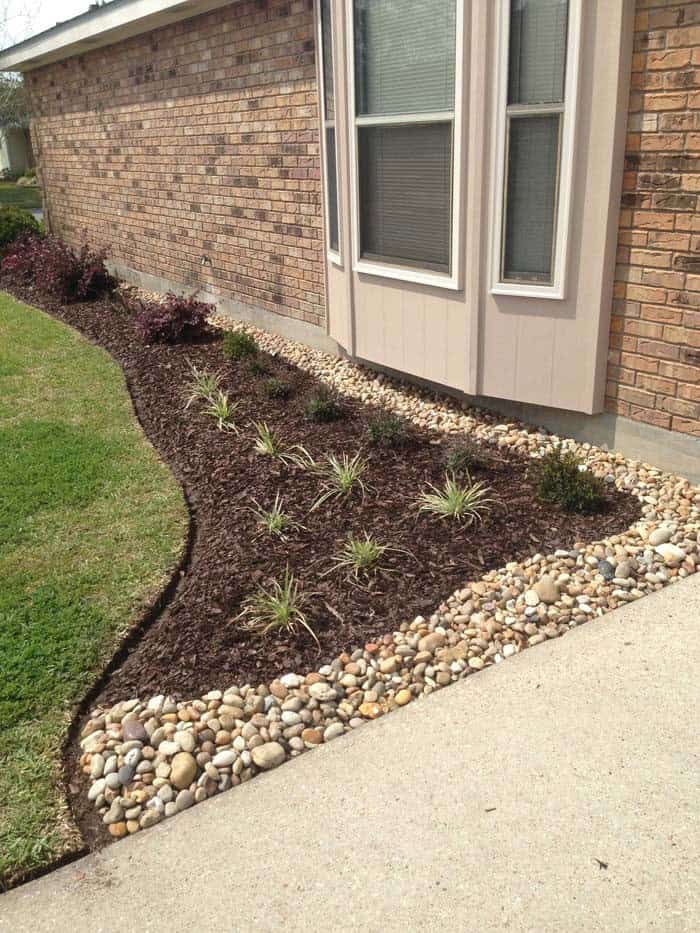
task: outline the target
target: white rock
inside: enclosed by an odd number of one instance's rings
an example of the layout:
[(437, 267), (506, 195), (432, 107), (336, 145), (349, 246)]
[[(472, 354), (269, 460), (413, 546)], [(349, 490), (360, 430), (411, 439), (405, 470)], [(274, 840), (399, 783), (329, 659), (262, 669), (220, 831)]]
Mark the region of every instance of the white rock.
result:
[(285, 759), (286, 755), (283, 747), (278, 742), (269, 742), (257, 747), (252, 750), (251, 755), (253, 761), (256, 766), (263, 770), (269, 770), (281, 764)]
[(288, 673), (279, 678), (280, 683), (289, 689), (293, 689), (299, 687), (303, 682), (303, 678), (296, 674), (292, 673)]
[(216, 769), (217, 768), (229, 767), (233, 764), (238, 756), (237, 752), (232, 750), (226, 750), (216, 754), (212, 759), (212, 763)]
[(322, 702), (330, 701), (336, 698), (335, 690), (329, 685), (323, 682), (319, 682), (312, 684), (309, 688), (309, 692), (311, 696)]
[(104, 773), (105, 759), (100, 753), (94, 753), (91, 759), (90, 766), (90, 774), (93, 779), (101, 777)]
[[(187, 752), (193, 752), (196, 745), (196, 741), (193, 733), (189, 730), (181, 730), (175, 734), (175, 741), (180, 749)], [(162, 743), (158, 750), (162, 751)]]
[(147, 705), (147, 709), (158, 714), (162, 708), (165, 701), (165, 695), (158, 695), (153, 697), (149, 700)]
[(340, 736), (344, 733), (344, 727), (342, 723), (337, 722), (329, 725), (324, 731), (323, 737), (325, 742), (328, 742)]
[(89, 801), (93, 801), (102, 794), (106, 786), (106, 781), (104, 778), (100, 778), (93, 783), (90, 788), (87, 795)]
[(666, 564), (672, 565), (683, 561), (686, 555), (684, 550), (676, 545), (669, 542), (667, 543), (662, 543), (655, 548), (657, 552), (662, 556)]
[(669, 526), (662, 526), (655, 529), (649, 534), (647, 539), (650, 545), (656, 547), (670, 541), (671, 538), (674, 532), (673, 528)]

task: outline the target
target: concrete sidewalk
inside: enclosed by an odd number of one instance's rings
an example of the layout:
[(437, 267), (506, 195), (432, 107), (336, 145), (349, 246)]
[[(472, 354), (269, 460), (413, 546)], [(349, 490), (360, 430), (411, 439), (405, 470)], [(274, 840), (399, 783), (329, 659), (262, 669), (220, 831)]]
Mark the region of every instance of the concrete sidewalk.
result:
[(700, 929), (700, 746), (700, 579), (699, 575), (414, 704), (167, 822), (0, 897), (0, 929), (5, 933), (53, 931), (123, 933), (262, 930), (419, 931), (696, 931)]

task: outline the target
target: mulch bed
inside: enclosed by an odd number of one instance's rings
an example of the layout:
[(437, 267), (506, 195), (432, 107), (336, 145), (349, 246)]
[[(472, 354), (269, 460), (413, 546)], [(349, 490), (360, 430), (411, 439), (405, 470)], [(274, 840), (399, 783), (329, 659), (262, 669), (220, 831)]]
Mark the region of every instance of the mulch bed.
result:
[[(445, 436), (409, 428), (410, 444), (398, 450), (375, 449), (368, 444), (367, 424), (378, 413), (358, 402), (342, 399), (345, 419), (327, 424), (310, 423), (304, 416), (304, 404), (320, 387), (319, 381), (280, 359), (260, 355), (270, 373), (293, 386), (293, 396), (286, 401), (269, 399), (263, 390), (264, 376), (251, 372), (250, 361), (230, 362), (223, 357), (219, 334), (198, 344), (145, 346), (137, 334), (132, 318), (112, 300), (65, 306), (43, 299), (31, 290), (12, 289), (18, 298), (43, 308), (110, 352), (123, 368), (145, 432), (183, 486), (189, 499), (195, 534), (189, 567), (168, 608), (146, 629), (123, 664), (111, 674), (98, 701), (103, 703), (164, 692), (181, 699), (232, 684), (267, 682), (287, 671), (311, 671), (339, 654), (378, 639), (420, 614), (427, 615), (456, 588), (507, 562), (625, 531), (640, 515), (637, 499), (609, 490), (606, 514), (586, 517), (572, 515), (537, 502), (532, 462), (492, 449), (492, 464), (474, 475), (489, 484), (498, 503), (480, 526), (464, 527), (418, 512), (414, 500), (428, 481), (440, 485), (444, 476)], [(302, 443), (318, 460), (327, 454), (363, 452), (370, 460), (367, 495), (329, 503), (316, 511), (308, 512), (319, 491), (319, 479), (296, 466), (285, 466), (254, 453), (252, 421), (264, 421), (288, 444)], [(288, 566), (309, 596), (309, 617), (320, 641), (320, 650), (307, 633), (294, 638), (280, 634), (263, 638), (245, 631), (238, 618), (242, 600), (262, 583), (281, 577)], [(190, 364), (223, 374), (223, 388), (239, 405), (235, 417), (242, 434), (222, 433), (197, 404), (184, 411), (185, 390), (190, 378)], [(384, 570), (362, 587), (332, 568), (332, 558), (350, 533), (369, 533), (393, 548), (383, 559)], [(292, 533), (286, 542), (261, 533), (249, 508), (253, 498), (268, 508), (279, 490), (288, 513), (304, 527)]]

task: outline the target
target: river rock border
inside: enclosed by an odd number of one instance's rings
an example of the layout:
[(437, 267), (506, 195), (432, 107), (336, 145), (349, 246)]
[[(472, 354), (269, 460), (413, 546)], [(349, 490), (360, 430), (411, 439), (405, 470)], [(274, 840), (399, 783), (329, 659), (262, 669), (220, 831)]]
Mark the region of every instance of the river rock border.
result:
[(484, 442), (539, 458), (556, 441), (576, 451), (590, 468), (618, 488), (636, 495), (642, 504), (642, 518), (624, 534), (549, 554), (539, 554), (488, 573), (449, 596), (428, 620), (419, 616), (388, 635), (305, 675), (288, 673), (268, 685), (232, 686), (183, 703), (169, 697), (131, 698), (108, 709), (94, 708), (81, 734), (80, 766), (90, 779), (88, 797), (115, 839), (138, 832), (229, 788), (455, 681), (510, 658), (526, 648), (565, 634), (570, 629), (694, 573), (700, 565), (700, 490), (686, 480), (606, 450), (548, 434), (467, 406), (449, 397), (418, 388), (253, 327), (219, 317), (213, 320), (221, 328), (249, 330), (262, 348), (315, 375), (342, 394), (385, 407), (423, 427), (443, 432), (468, 434)]

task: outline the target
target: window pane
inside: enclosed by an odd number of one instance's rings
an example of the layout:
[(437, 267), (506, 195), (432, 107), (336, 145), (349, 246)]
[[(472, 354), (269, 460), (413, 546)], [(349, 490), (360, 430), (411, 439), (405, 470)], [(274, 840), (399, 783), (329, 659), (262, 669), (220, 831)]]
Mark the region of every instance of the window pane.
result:
[(504, 270), (504, 279), (521, 279), (546, 283), (552, 280), (552, 256), (558, 183), (559, 135), (559, 113), (544, 116), (514, 117), (509, 120), (509, 145), (507, 167), (506, 220)]
[(354, 0), (355, 65), (357, 113), (361, 115), (388, 115), (450, 110), (454, 108), (455, 76), (456, 0)]
[(325, 119), (333, 121), (335, 117), (334, 110), (334, 85), (333, 62), (332, 27), (331, 0), (321, 0), (321, 17), (324, 91), (324, 107)]
[(327, 127), (326, 132), (326, 159), (328, 214), (328, 236), (330, 250), (339, 251), (338, 214), (338, 200), (336, 166), (336, 142), (335, 131), (334, 127)]
[(568, 0), (511, 0), (508, 104), (530, 104), (560, 102), (564, 100), (564, 82), (567, 36)]
[(360, 207), (361, 217), (361, 255), (365, 258), (414, 266), (444, 272), (449, 271), (451, 235), (452, 139), (451, 124), (360, 127), (358, 131)]

